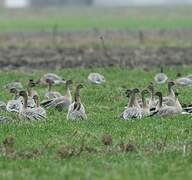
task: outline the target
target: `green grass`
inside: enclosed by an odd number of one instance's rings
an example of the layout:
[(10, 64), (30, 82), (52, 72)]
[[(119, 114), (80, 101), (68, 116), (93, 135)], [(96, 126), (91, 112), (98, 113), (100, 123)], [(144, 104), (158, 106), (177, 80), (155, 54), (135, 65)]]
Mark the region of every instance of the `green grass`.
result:
[(0, 31), (33, 31), (50, 30), (57, 25), (59, 29), (66, 30), (81, 30), (98, 28), (101, 29), (127, 29), (154, 28), (158, 29), (191, 28), (192, 26), (192, 22), (191, 18), (192, 14), (190, 5), (189, 7), (183, 6), (185, 7), (142, 7), (134, 8), (136, 7), (109, 9), (111, 8), (81, 8), (41, 9), (37, 9), (1, 10), (0, 15)]
[[(0, 173), (1, 179), (42, 179), (134, 179), (138, 180), (143, 179), (148, 179), (152, 180), (157, 179), (192, 179), (192, 156), (191, 146), (192, 130), (192, 117), (186, 115), (164, 118), (156, 117), (139, 120), (129, 121), (121, 121), (114, 117), (121, 113), (127, 101), (123, 94), (126, 88), (136, 87), (143, 88), (152, 80), (154, 75), (157, 71), (153, 70), (148, 72), (139, 69), (135, 70), (115, 68), (105, 69), (67, 69), (55, 72), (67, 79), (74, 80), (73, 93), (75, 84), (79, 83), (83, 83), (85, 87), (81, 93), (82, 97), (82, 101), (86, 108), (88, 120), (80, 122), (71, 122), (66, 120), (66, 112), (58, 112), (54, 110), (48, 111), (48, 118), (46, 122), (35, 122), (31, 123), (23, 122), (19, 122), (17, 116), (8, 114), (3, 112), (0, 114), (14, 117), (15, 121), (7, 124), (0, 124), (0, 141), (2, 142), (6, 137), (11, 136), (15, 138), (15, 147), (18, 152), (29, 152), (35, 148), (43, 151), (41, 154), (29, 159), (24, 156), (16, 157), (16, 159), (8, 158), (1, 153), (0, 160)], [(29, 78), (37, 78), (44, 73), (38, 71), (31, 74), (18, 73), (14, 72), (0, 72), (0, 83), (1, 87), (5, 84), (15, 79), (20, 79), (25, 85)], [(84, 150), (79, 154), (75, 154), (70, 157), (60, 157), (57, 152), (61, 147), (67, 147), (76, 148), (77, 152), (84, 142), (84, 147), (90, 147), (97, 151), (88, 152)], [(87, 82), (87, 75), (92, 71), (96, 71), (101, 73), (105, 76), (107, 80), (106, 84), (99, 86), (92, 85)], [(191, 94), (191, 88), (178, 88), (181, 102), (189, 103), (192, 99)], [(122, 152), (118, 149), (120, 142), (129, 143), (135, 147), (136, 151)], [(113, 145), (108, 147), (104, 146), (101, 141), (102, 134), (110, 134), (113, 139)], [(0, 99), (6, 101), (12, 97), (2, 87)], [(173, 80), (178, 69), (167, 69), (167, 74)], [(41, 95), (41, 100), (46, 89), (43, 87), (36, 87), (36, 89)], [(156, 89), (161, 90), (165, 93), (167, 87), (165, 86), (156, 86)], [(187, 69), (179, 69), (180, 72), (187, 74), (191, 72), (189, 68)], [(183, 153), (183, 148), (184, 144), (188, 147), (185, 156)], [(63, 87), (59, 85), (56, 89), (64, 93)]]

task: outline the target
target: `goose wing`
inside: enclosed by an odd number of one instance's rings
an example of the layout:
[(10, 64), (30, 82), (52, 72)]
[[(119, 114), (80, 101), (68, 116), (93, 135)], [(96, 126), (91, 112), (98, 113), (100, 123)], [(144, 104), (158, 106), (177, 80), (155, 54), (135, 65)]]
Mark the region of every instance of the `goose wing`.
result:
[(177, 108), (176, 108), (172, 106), (167, 106), (162, 108), (161, 108), (158, 113), (158, 115), (163, 116), (168, 116), (178, 114), (180, 113)]
[(141, 108), (135, 107), (130, 107), (126, 109), (123, 113), (123, 119), (128, 120), (126, 119), (137, 118), (141, 118), (142, 116)]
[(55, 108), (60, 111), (61, 111), (65, 108), (68, 108), (71, 103), (70, 99), (64, 96), (56, 98), (55, 98), (49, 101), (46, 102), (48, 103), (41, 104), (46, 108)]
[(73, 102), (69, 107), (67, 117), (67, 119), (75, 120), (78, 119), (87, 119), (87, 116), (85, 112), (85, 108), (84, 108), (83, 104), (80, 103), (80, 105), (75, 102)]
[(8, 102), (6, 106), (6, 110), (9, 112), (19, 112), (21, 110), (22, 106), (22, 104), (20, 100), (12, 100), (8, 101)]
[(23, 113), (19, 114), (24, 118), (28, 120), (41, 120), (46, 118), (47, 117), (43, 115), (36, 111), (36, 108), (32, 109), (28, 109), (30, 108), (27, 109), (21, 112)]
[(48, 92), (45, 94), (45, 98), (48, 99), (52, 99), (57, 98), (62, 96), (59, 92), (55, 91), (50, 91), (52, 92)]

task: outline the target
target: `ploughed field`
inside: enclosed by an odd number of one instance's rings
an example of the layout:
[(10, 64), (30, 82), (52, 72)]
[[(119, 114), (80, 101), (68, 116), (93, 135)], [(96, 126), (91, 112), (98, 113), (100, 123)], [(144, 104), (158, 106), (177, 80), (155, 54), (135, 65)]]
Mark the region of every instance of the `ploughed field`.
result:
[[(192, 33), (191, 29), (192, 25), (192, 14), (191, 7), (183, 6), (171, 7), (140, 7), (118, 8), (65, 8), (58, 9), (54, 8), (46, 9), (11, 9), (9, 10), (1, 9), (0, 14), (0, 68), (7, 68), (30, 67), (37, 68), (55, 68), (74, 67), (123, 66), (134, 67), (168, 65), (191, 65), (191, 55)], [(105, 41), (104, 46), (98, 37), (103, 36)]]
[[(131, 121), (120, 120), (116, 117), (123, 111), (128, 100), (125, 96), (125, 89), (130, 88), (137, 87), (141, 89), (145, 88), (159, 70), (150, 70), (119, 68), (79, 69), (69, 69), (53, 71), (64, 78), (73, 80), (72, 93), (73, 94), (76, 83), (82, 83), (84, 87), (81, 92), (81, 96), (82, 102), (85, 106), (88, 118), (89, 119), (78, 122), (72, 122), (66, 119), (66, 111), (60, 112), (53, 110), (47, 110), (47, 121), (28, 122), (19, 120), (17, 115), (4, 112), (1, 112), (1, 116), (6, 116), (13, 120), (0, 124), (0, 139), (1, 143), (0, 154), (0, 173), (2, 179), (90, 179), (163, 179), (191, 179), (192, 175), (191, 171), (192, 165), (192, 119), (191, 115), (180, 115), (172, 117), (163, 118), (159, 117), (147, 117), (140, 120), (135, 119)], [(31, 73), (11, 71), (0, 71), (1, 100), (6, 101), (11, 99), (11, 95), (2, 87), (7, 83), (14, 80), (20, 80), (23, 84), (27, 83), (28, 79), (37, 79), (46, 71), (35, 71)], [(102, 85), (93, 85), (87, 82), (87, 77), (89, 73), (95, 71), (103, 74), (106, 78), (106, 83)], [(176, 87), (177, 92), (179, 92), (179, 99), (183, 105), (192, 102), (191, 91), (191, 87)], [(170, 79), (174, 80), (178, 71), (184, 75), (189, 74), (192, 70), (188, 68), (173, 69), (164, 69)], [(41, 101), (47, 87), (37, 86), (35, 88), (41, 96)], [(156, 85), (154, 89), (162, 91), (165, 96), (166, 93), (166, 85)], [(63, 84), (53, 88), (64, 94), (65, 92)], [(4, 150), (5, 146), (8, 150), (10, 145), (10, 152), (5, 154)]]

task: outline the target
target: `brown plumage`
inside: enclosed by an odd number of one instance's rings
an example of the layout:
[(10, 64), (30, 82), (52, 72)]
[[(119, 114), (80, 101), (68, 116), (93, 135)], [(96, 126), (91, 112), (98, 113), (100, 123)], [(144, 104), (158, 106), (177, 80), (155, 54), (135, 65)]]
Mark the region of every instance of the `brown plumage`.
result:
[(87, 119), (87, 116), (85, 112), (85, 109), (82, 103), (81, 104), (80, 93), (80, 89), (83, 88), (83, 85), (79, 84), (78, 86), (77, 84), (75, 95), (75, 101), (70, 105), (68, 110), (67, 119), (72, 120), (83, 119)]
[(67, 110), (69, 106), (72, 102), (72, 98), (70, 88), (70, 84), (71, 86), (72, 82), (71, 80), (67, 80), (66, 83), (66, 94), (63, 96), (62, 96), (48, 100), (41, 103), (42, 106), (46, 108), (53, 108), (59, 110), (57, 111), (61, 111), (66, 108)]

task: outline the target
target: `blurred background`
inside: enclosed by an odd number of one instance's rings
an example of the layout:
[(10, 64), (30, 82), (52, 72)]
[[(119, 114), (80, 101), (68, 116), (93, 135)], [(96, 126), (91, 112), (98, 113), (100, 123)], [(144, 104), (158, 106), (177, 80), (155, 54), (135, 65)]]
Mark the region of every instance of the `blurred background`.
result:
[(24, 66), (38, 68), (46, 67), (49, 68), (114, 66), (129, 67), (143, 67), (147, 66), (146, 64), (156, 67), (162, 64), (167, 65), (191, 65), (192, 29), (192, 0), (0, 0), (0, 67), (5, 68), (19, 68)]
[(61, 6), (72, 5), (79, 6), (77, 5), (94, 6), (120, 6), (139, 5), (158, 5), (177, 4), (188, 4), (192, 3), (192, 0), (1, 0), (1, 5), (4, 7), (10, 8), (27, 7), (37, 7), (42, 6), (40, 7), (57, 6)]

